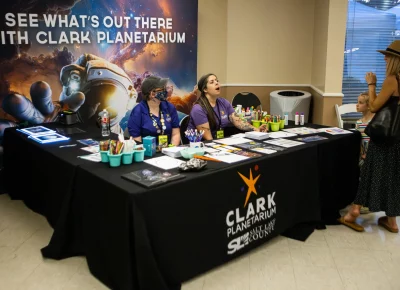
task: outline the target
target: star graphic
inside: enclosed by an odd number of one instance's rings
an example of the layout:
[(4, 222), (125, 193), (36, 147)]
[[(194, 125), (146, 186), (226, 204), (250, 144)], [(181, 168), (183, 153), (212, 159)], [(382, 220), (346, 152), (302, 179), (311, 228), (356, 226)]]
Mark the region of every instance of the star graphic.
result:
[(246, 198), (244, 206), (245, 208), (247, 204), (251, 194), (253, 191), (257, 196), (257, 192), (255, 186), (255, 185), (261, 174), (259, 174), (254, 180), (252, 175), (252, 171), (250, 168), (250, 177), (248, 178), (243, 175), (239, 172), (238, 173), (248, 187), (247, 195)]

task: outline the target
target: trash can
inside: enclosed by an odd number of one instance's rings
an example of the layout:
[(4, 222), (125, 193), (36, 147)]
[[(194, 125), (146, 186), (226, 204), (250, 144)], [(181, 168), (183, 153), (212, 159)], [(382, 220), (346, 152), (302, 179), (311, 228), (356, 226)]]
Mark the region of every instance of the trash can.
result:
[(309, 92), (297, 90), (278, 90), (270, 93), (270, 113), (274, 115), (279, 115), (283, 116), (286, 111), (289, 116), (289, 120), (294, 120), (294, 117), (297, 111), (299, 114), (304, 113), (305, 122), (308, 122), (309, 116), (309, 111), (311, 99), (311, 95)]

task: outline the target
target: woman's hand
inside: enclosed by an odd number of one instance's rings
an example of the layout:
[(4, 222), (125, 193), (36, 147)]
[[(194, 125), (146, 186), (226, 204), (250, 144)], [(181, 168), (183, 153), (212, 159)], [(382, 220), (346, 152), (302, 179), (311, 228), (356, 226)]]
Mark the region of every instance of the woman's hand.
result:
[(376, 74), (375, 74), (372, 72), (367, 72), (365, 76), (365, 81), (366, 79), (367, 84), (376, 84), (377, 82)]
[(254, 131), (261, 132), (268, 132), (268, 128), (267, 124), (264, 124), (259, 127), (258, 128), (254, 128)]

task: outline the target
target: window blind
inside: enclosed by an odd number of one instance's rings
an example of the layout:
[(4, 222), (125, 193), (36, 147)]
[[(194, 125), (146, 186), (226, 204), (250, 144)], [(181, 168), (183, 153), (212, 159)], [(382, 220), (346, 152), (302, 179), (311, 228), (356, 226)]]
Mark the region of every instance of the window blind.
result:
[(396, 39), (400, 39), (400, 29), (395, 26), (400, 27), (400, 7), (398, 3), (393, 1), (381, 1), (379, 7), (367, 0), (348, 0), (348, 14), (346, 28), (346, 33), (344, 57), (344, 63), (342, 89), (344, 95), (343, 104), (353, 103), (357, 103), (357, 98), (360, 93), (369, 90), (365, 80), (365, 74), (369, 71), (376, 73), (378, 81), (377, 84), (377, 92), (379, 92), (383, 81), (385, 77), (386, 65), (382, 55), (376, 51), (379, 49), (386, 49), (391, 42)]

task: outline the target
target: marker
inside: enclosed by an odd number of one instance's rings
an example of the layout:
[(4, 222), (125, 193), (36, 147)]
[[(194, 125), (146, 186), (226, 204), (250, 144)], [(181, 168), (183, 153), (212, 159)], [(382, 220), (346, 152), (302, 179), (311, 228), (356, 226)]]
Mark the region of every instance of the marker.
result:
[(72, 144), (70, 145), (64, 145), (58, 147), (60, 148), (73, 147), (77, 145), (78, 144)]

